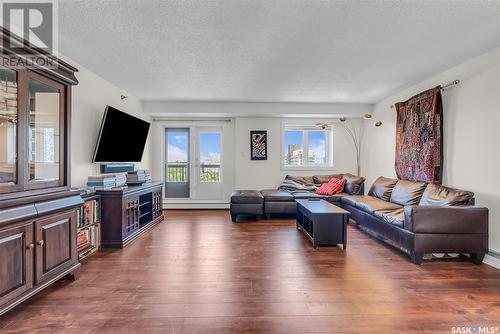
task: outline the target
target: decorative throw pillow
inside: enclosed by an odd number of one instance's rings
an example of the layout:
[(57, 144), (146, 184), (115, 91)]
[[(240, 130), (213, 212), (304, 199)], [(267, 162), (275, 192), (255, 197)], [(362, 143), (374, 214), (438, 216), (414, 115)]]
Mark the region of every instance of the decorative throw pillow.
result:
[(344, 179), (339, 179), (333, 178), (328, 182), (323, 184), (316, 190), (316, 194), (330, 196), (334, 194), (341, 193), (343, 189), (346, 182), (346, 180)]

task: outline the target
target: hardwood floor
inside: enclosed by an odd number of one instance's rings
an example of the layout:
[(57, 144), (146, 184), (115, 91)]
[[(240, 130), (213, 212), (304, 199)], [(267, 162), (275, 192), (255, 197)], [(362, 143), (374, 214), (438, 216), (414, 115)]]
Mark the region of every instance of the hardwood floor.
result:
[(399, 252), (374, 240), (352, 226), (348, 227), (348, 246), (345, 252), (339, 247), (314, 249), (302, 233), (296, 230), (293, 220), (231, 223), (229, 214), (226, 210), (165, 211), (166, 221), (123, 250), (101, 252), (84, 263), (79, 281), (61, 281), (0, 318), (0, 333), (286, 333), (390, 333), (394, 332), (451, 333), (453, 327), (483, 326), (500, 328), (500, 271), (486, 265), (476, 266), (467, 261), (453, 260), (427, 261), (421, 266), (415, 266)]

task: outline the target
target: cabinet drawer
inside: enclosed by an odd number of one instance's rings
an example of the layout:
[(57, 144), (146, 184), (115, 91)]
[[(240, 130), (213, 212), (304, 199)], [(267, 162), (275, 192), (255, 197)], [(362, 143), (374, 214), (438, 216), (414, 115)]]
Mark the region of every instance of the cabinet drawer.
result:
[(35, 280), (35, 284), (40, 284), (58, 274), (68, 267), (78, 262), (76, 244), (76, 228), (77, 224), (76, 219), (76, 209), (68, 211), (41, 219), (35, 222), (35, 257), (36, 261)]
[(20, 226), (0, 230), (0, 308), (4, 304), (28, 290), (33, 286), (33, 273), (32, 269), (33, 265), (33, 225), (31, 222)]

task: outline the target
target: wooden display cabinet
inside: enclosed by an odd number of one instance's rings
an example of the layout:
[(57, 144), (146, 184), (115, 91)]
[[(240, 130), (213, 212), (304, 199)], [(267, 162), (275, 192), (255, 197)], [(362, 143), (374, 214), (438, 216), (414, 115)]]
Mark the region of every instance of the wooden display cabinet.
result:
[[(0, 315), (69, 273), (77, 276), (79, 266), (76, 245), (76, 214), (83, 202), (78, 192), (70, 191), (70, 160), (71, 88), (78, 83), (75, 74), (77, 69), (51, 55), (28, 46), (27, 42), (0, 26), (0, 39), (3, 47), (0, 51), (2, 62), (0, 66)], [(27, 58), (38, 59), (37, 64), (50, 64), (50, 66), (23, 67)]]

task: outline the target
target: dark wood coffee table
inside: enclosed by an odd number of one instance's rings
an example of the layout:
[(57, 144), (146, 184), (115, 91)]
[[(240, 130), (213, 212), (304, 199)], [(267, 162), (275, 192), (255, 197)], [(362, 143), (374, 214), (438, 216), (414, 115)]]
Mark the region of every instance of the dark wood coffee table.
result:
[(297, 229), (303, 231), (313, 244), (314, 249), (318, 246), (333, 246), (338, 244), (342, 244), (345, 251), (347, 242), (347, 225), (349, 217), (349, 211), (343, 209), (335, 205), (324, 200), (297, 199)]

